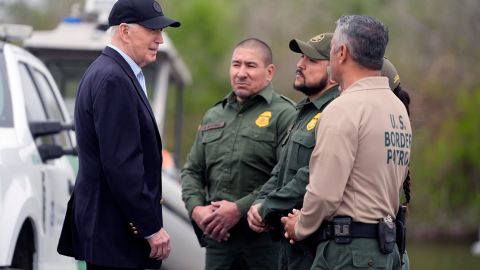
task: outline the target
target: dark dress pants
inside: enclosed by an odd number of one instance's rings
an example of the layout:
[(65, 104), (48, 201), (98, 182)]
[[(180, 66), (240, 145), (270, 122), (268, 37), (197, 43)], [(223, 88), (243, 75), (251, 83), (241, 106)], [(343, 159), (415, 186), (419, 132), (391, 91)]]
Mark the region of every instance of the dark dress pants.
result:
[(89, 270), (143, 270), (145, 269), (129, 268), (122, 268), (114, 267), (104, 266), (96, 265), (88, 263), (86, 269)]

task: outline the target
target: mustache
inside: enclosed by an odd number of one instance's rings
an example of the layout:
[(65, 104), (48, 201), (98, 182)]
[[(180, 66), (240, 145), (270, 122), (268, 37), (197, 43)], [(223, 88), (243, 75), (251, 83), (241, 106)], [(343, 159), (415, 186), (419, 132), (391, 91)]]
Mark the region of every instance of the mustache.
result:
[(245, 76), (240, 76), (242, 77), (236, 77), (234, 81), (236, 83), (247, 83), (249, 80), (249, 78)]
[(301, 69), (297, 68), (296, 70), (296, 74), (301, 76), (304, 77), (304, 75)]

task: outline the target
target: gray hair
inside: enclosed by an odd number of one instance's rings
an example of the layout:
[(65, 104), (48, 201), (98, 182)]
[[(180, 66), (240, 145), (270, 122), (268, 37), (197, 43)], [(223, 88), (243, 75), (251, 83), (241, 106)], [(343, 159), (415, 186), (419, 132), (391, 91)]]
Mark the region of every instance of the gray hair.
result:
[(342, 44), (342, 43), (346, 45), (354, 61), (363, 66), (369, 69), (375, 70), (379, 70), (382, 68), (384, 55), (388, 41), (388, 28), (381, 22), (369, 16), (361, 15), (350, 15), (340, 17), (337, 23), (337, 28), (334, 35), (335, 43), (334, 51), (338, 50), (338, 45)]
[[(113, 25), (115, 26), (110, 26), (108, 29), (108, 31), (110, 34), (112, 36), (116, 34), (117, 34), (120, 25)], [(126, 23), (127, 26), (130, 27), (137, 25), (138, 24), (132, 23)]]
[(112, 36), (116, 34), (118, 30), (119, 26), (117, 25), (115, 25), (108, 28), (108, 33)]

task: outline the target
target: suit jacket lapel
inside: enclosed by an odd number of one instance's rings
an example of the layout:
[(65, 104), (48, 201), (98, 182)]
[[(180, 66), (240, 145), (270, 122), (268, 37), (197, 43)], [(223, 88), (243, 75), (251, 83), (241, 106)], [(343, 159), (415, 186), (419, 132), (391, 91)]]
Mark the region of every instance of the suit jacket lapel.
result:
[(105, 56), (113, 58), (117, 62), (133, 83), (136, 91), (146, 108), (150, 115), (155, 127), (157, 138), (159, 142), (160, 153), (162, 149), (162, 144), (160, 134), (153, 111), (143, 90), (136, 76), (128, 64), (123, 58), (120, 54), (110, 47), (106, 47), (102, 52)]
[(103, 54), (112, 58), (119, 64), (125, 73), (129, 76), (135, 87), (135, 89), (137, 93), (146, 107), (150, 115), (155, 123), (156, 125), (156, 122), (155, 117), (147, 98), (144, 93), (143, 89), (139, 83), (137, 78), (128, 64), (123, 58), (123, 57), (116, 52), (116, 51), (109, 47), (107, 47), (103, 50)]

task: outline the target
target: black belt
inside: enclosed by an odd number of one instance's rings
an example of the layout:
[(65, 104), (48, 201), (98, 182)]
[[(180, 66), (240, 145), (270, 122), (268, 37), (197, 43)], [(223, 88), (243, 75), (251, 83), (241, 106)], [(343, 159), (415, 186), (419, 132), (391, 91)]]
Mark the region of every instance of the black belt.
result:
[(378, 224), (370, 224), (358, 222), (352, 222), (348, 224), (341, 224), (334, 222), (326, 222), (321, 225), (320, 228), (307, 238), (308, 241), (315, 246), (324, 241), (329, 240), (335, 239), (336, 243), (349, 243), (349, 239), (354, 238), (378, 238)]

